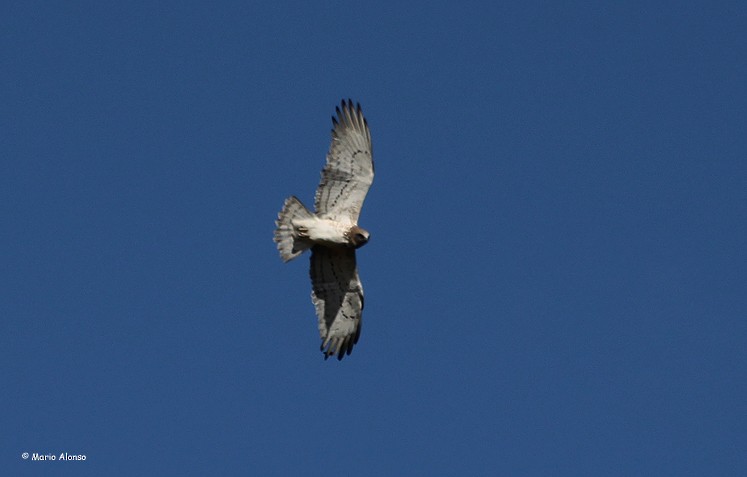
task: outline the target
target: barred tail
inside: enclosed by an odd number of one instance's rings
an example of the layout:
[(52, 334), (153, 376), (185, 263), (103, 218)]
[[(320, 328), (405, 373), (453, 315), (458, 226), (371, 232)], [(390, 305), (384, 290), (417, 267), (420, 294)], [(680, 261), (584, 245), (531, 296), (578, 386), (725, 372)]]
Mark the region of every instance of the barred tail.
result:
[(296, 257), (313, 245), (299, 237), (297, 231), (292, 222), (297, 219), (305, 219), (312, 218), (313, 214), (294, 196), (290, 196), (285, 202), (276, 222), (277, 227), (274, 233), (274, 241), (276, 242), (281, 258), (286, 262)]

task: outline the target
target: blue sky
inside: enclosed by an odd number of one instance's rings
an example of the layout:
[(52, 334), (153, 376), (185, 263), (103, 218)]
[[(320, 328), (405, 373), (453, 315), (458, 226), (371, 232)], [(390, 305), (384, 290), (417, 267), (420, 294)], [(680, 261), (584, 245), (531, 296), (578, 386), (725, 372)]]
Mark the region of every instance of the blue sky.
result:
[[(746, 8), (738, 2), (310, 2), (27, 2), (6, 2), (0, 9), (0, 325), (0, 444), (0, 467), (13, 475), (513, 475), (521, 476), (744, 475), (747, 471), (747, 165)], [(357, 258), (366, 294), (363, 334), (352, 355), (341, 362), (322, 360), (310, 292), (307, 257), (283, 265), (272, 241), (273, 221), (285, 197), (294, 194), (310, 206), (329, 143), (330, 117), (342, 97), (361, 102), (372, 131), (377, 174), (359, 221), (373, 236)], [(38, 462), (21, 459), (22, 452), (86, 454), (86, 462)]]

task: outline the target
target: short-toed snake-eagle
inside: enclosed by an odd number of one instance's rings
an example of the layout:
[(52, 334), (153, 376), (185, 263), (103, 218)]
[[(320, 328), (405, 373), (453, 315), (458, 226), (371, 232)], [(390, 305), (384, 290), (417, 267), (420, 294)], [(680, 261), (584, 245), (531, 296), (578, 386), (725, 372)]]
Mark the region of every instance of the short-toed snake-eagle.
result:
[(339, 360), (350, 354), (360, 335), (362, 310), (364, 306), (363, 288), (358, 275), (355, 250), (369, 242), (369, 233), (357, 225), (363, 201), (373, 180), (374, 172), (370, 131), (359, 104), (354, 107), (352, 102), (343, 100), (336, 110), (337, 118), (333, 117), (332, 140), (315, 198), (316, 213), (312, 213), (294, 196), (287, 198), (278, 216), (274, 238), (281, 257), (286, 262), (298, 256), (307, 249), (311, 249), (311, 263), (312, 301), (315, 306), (325, 359), (336, 354)]

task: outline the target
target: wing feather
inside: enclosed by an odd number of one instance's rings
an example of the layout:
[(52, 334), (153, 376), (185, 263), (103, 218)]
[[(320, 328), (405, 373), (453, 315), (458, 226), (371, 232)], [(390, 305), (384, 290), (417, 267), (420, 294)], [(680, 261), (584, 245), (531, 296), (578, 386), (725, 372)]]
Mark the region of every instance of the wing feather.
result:
[(312, 285), (312, 300), (316, 309), (319, 330), (322, 342), (321, 349), (326, 358), (335, 354), (340, 360), (346, 355), (350, 354), (360, 335), (363, 301), (363, 289), (358, 275), (354, 249), (344, 248), (329, 248), (316, 246), (312, 249), (310, 273)]
[(354, 107), (351, 100), (342, 100), (340, 107), (336, 108), (337, 118), (333, 117), (332, 139), (325, 166), (321, 175), (321, 181), (316, 191), (315, 206), (317, 213), (321, 218), (347, 219), (353, 224), (357, 223), (365, 197), (373, 181), (374, 169), (370, 131), (359, 104)]

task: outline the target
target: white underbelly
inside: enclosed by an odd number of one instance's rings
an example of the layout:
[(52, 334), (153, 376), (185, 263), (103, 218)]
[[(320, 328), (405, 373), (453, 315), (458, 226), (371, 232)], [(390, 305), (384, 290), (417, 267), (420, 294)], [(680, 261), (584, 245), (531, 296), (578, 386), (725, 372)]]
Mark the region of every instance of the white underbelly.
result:
[(293, 222), (298, 231), (308, 236), (308, 239), (316, 243), (327, 244), (346, 244), (350, 241), (343, 235), (349, 230), (350, 225), (327, 219), (320, 219), (315, 217), (307, 219), (298, 219)]

